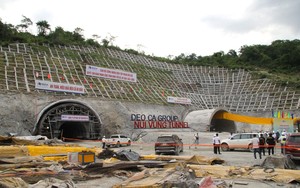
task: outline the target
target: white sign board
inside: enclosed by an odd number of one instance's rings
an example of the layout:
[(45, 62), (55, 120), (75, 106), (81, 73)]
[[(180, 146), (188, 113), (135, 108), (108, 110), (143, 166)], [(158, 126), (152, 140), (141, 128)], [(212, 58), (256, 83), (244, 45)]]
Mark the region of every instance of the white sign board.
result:
[(61, 120), (64, 121), (85, 121), (83, 122), (89, 121), (89, 116), (79, 115), (61, 115)]
[(80, 85), (75, 85), (63, 83), (54, 82), (39, 80), (35, 80), (35, 88), (38, 89), (54, 91), (64, 92), (68, 92), (75, 93), (84, 94), (84, 90), (85, 90), (84, 86)]
[(167, 102), (171, 103), (186, 104), (191, 104), (191, 99), (187, 98), (183, 98), (177, 97), (168, 96), (167, 98)]
[(115, 69), (111, 69), (99, 67), (88, 65), (86, 65), (86, 75), (92, 76), (105, 78), (112, 79), (127, 81), (133, 82), (137, 82), (137, 80), (136, 73), (133, 73), (120, 70)]

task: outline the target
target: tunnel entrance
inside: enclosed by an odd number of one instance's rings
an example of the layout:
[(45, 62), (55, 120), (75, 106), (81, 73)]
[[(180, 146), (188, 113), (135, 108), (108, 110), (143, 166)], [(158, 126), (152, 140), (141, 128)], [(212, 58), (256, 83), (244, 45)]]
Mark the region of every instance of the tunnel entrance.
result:
[(61, 131), (60, 139), (64, 139), (65, 138), (70, 139), (75, 138), (80, 139), (84, 139), (87, 132), (86, 128), (85, 130), (86, 125), (80, 122), (62, 122), (62, 125), (60, 127), (60, 133)]
[(35, 136), (36, 135), (41, 135), (46, 136), (49, 138), (70, 139), (68, 140), (83, 139), (98, 139), (101, 135), (101, 122), (97, 113), (86, 105), (80, 102), (72, 100), (65, 100), (63, 101), (59, 101), (50, 105), (43, 109), (39, 115), (37, 123), (33, 132)]
[(184, 120), (188, 122), (190, 126), (196, 130), (201, 131), (224, 132), (232, 132), (232, 133), (237, 131), (237, 128), (235, 122), (224, 118), (224, 113), (228, 113), (228, 110), (221, 108), (217, 108), (219, 109), (208, 109), (192, 111), (187, 114)]
[(236, 126), (234, 121), (229, 120), (221, 118), (219, 118), (224, 116), (221, 114), (228, 111), (223, 110), (219, 110), (213, 114), (210, 123), (210, 131), (217, 132), (226, 132), (235, 133), (236, 131)]

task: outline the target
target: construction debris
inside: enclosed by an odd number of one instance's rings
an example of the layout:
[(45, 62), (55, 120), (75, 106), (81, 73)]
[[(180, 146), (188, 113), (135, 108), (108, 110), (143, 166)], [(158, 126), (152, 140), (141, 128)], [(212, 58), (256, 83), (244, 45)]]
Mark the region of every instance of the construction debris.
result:
[[(293, 170), (293, 164), (289, 159), (279, 156), (267, 157), (261, 166), (255, 168), (251, 166), (237, 167), (239, 166), (223, 166), (225, 161), (217, 157), (191, 156), (144, 155), (140, 155), (134, 151), (128, 150), (120, 150), (116, 152), (110, 149), (90, 148), (66, 145), (8, 145), (4, 146), (0, 146), (0, 187), (12, 187), (12, 185), (16, 185), (20, 187), (40, 187), (38, 186), (75, 187), (74, 182), (90, 180), (110, 176), (118, 177), (124, 181), (114, 186), (116, 188), (120, 187), (124, 188), (135, 187), (180, 187), (187, 188), (216, 187), (221, 188), (235, 185), (248, 185), (246, 181), (232, 181), (241, 177), (245, 180), (268, 181), (284, 184), (294, 182), (300, 182), (300, 175), (297, 170)], [(4, 142), (8, 143), (9, 138), (1, 138)], [(225, 180), (232, 180), (228, 186)], [(20, 143), (19, 140), (10, 139)]]
[(266, 168), (272, 168), (289, 169), (296, 169), (296, 166), (294, 162), (289, 158), (283, 155), (274, 155), (266, 157), (261, 165), (261, 167)]

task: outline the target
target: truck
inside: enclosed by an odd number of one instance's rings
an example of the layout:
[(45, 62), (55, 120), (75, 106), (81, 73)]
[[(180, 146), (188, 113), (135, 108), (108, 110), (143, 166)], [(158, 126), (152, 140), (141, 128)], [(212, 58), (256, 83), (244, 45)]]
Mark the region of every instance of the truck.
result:
[(128, 137), (124, 135), (120, 134), (114, 134), (109, 137), (111, 138), (108, 138), (105, 140), (106, 144), (107, 147), (111, 147), (116, 146), (114, 147), (126, 146), (130, 146), (131, 144), (131, 139)]

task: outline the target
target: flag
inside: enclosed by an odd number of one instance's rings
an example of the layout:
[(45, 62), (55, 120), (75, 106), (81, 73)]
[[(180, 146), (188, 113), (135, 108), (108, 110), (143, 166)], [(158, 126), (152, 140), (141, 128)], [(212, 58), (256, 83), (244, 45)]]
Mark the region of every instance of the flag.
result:
[(175, 93), (172, 89), (172, 96), (176, 94)]
[(90, 88), (94, 88), (93, 87), (92, 83), (88, 84), (90, 85)]
[(272, 117), (274, 117), (274, 112), (272, 108), (272, 112), (270, 113), (272, 113)]
[(284, 117), (284, 112), (282, 112), (282, 117), (280, 118), (284, 118), (285, 116)]
[(162, 94), (163, 97), (165, 94), (163, 89)]
[(277, 118), (280, 118), (281, 116), (281, 114), (279, 110), (277, 113)]
[(87, 82), (84, 78), (83, 82), (86, 83)]
[(62, 74), (61, 79), (64, 80), (64, 75), (63, 76)]
[(49, 72), (47, 76), (49, 80), (50, 78), (51, 80), (51, 74)]
[(36, 77), (39, 77), (39, 72), (36, 72), (35, 76), (36, 74)]

